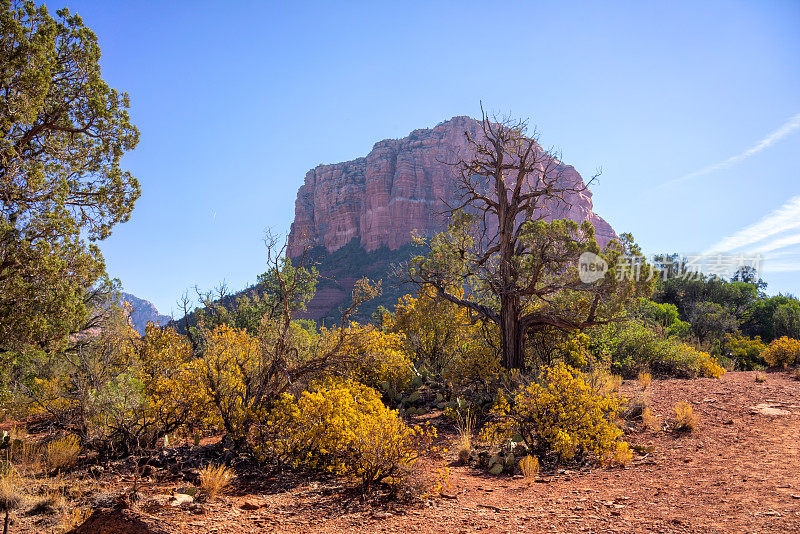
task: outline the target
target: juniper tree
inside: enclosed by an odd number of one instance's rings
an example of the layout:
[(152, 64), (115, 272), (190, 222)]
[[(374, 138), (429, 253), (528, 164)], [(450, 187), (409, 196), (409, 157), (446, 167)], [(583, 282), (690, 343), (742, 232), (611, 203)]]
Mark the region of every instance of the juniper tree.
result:
[[(434, 287), (439, 297), (468, 309), (480, 319), (497, 323), (501, 334), (503, 364), (508, 368), (523, 368), (525, 364), (525, 343), (530, 335), (547, 330), (572, 332), (608, 322), (623, 315), (625, 304), (635, 296), (650, 294), (649, 268), (645, 263), (633, 266), (637, 271), (618, 278), (617, 265), (640, 253), (630, 235), (624, 235), (601, 250), (596, 241), (593, 227), (589, 222), (578, 223), (567, 219), (572, 203), (587, 187), (578, 174), (562, 163), (554, 152), (542, 149), (534, 135), (527, 137), (525, 121), (490, 120), (485, 114), (476, 133), (465, 132), (467, 151), (452, 162), (460, 189), (457, 202), (448, 205), (449, 229), (430, 240), (420, 239), (428, 248), (428, 253), (411, 260), (410, 278), (413, 282)], [(577, 261), (585, 251), (592, 253), (609, 269), (597, 280), (586, 284), (579, 275)]]

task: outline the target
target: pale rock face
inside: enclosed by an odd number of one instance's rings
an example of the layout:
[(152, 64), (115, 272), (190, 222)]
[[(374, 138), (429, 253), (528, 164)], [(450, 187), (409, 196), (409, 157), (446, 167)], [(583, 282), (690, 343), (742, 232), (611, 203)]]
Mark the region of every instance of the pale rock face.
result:
[[(430, 236), (442, 231), (446, 226), (446, 220), (441, 214), (446, 207), (445, 202), (453, 202), (457, 196), (457, 183), (453, 166), (447, 164), (466, 152), (465, 130), (476, 135), (480, 123), (468, 117), (455, 117), (430, 129), (415, 130), (408, 137), (398, 140), (384, 140), (376, 143), (367, 157), (331, 165), (321, 165), (308, 172), (297, 196), (294, 220), (289, 237), (289, 257), (297, 257), (302, 251), (304, 239), (310, 240), (312, 246), (323, 246), (331, 253), (357, 238), (364, 250), (373, 251), (384, 246), (394, 251), (411, 241), (412, 230)], [(571, 197), (569, 209), (558, 209), (547, 215), (547, 219), (567, 217), (579, 222), (588, 220), (594, 224), (598, 242), (602, 245), (617, 237), (610, 225), (592, 211), (591, 193), (588, 189)], [(564, 180), (582, 184), (582, 176), (572, 167), (564, 164), (560, 169)]]

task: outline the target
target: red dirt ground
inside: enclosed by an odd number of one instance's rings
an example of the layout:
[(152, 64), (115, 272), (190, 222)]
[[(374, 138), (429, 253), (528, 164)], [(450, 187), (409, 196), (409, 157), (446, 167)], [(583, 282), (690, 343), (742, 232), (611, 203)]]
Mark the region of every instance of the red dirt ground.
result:
[[(644, 458), (634, 453), (634, 461), (625, 469), (596, 468), (563, 472), (531, 481), (518, 477), (488, 475), (473, 467), (451, 467), (451, 480), (456, 498), (435, 498), (413, 506), (364, 504), (334, 483), (306, 482), (282, 492), (235, 491), (193, 511), (172, 506), (134, 507), (138, 526), (123, 527), (113, 522), (122, 516), (98, 516), (75, 532), (184, 532), (188, 533), (313, 532), (333, 533), (350, 532), (425, 533), (510, 532), (800, 532), (800, 384), (785, 373), (768, 373), (766, 382), (757, 383), (753, 372), (733, 372), (720, 379), (654, 380), (648, 389), (651, 409), (664, 421), (672, 416), (675, 403), (686, 400), (700, 420), (695, 432), (678, 434), (660, 429), (632, 431), (626, 438), (633, 444), (654, 445), (655, 451)], [(29, 520), (22, 517), (14, 532), (44, 532)], [(638, 386), (635, 381), (625, 381), (620, 392), (633, 397)], [(448, 464), (450, 460), (429, 460), (427, 468), (433, 471)], [(165, 492), (164, 488), (153, 484), (142, 489), (145, 495)], [(758, 410), (767, 407), (776, 408), (781, 415), (768, 415)]]

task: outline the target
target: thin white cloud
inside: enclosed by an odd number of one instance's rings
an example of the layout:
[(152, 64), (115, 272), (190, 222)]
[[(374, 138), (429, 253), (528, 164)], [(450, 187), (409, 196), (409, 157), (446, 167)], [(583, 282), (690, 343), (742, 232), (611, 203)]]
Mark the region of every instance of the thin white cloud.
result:
[(759, 246), (754, 250), (757, 252), (764, 253), (782, 249), (795, 245), (800, 244), (800, 234), (795, 234), (780, 238), (779, 238)]
[(764, 240), (782, 232), (800, 228), (800, 196), (795, 196), (786, 203), (757, 222), (724, 239), (713, 245), (702, 254), (706, 255), (732, 251)]
[(781, 263), (769, 262), (765, 262), (759, 272), (761, 273), (768, 272), (772, 273), (793, 272), (800, 272), (800, 262), (785, 262)]
[(660, 185), (659, 188), (679, 184), (700, 176), (706, 175), (721, 170), (728, 168), (768, 148), (792, 133), (800, 127), (800, 112), (792, 117), (780, 127), (768, 135), (753, 146), (743, 152), (728, 159), (666, 182)]

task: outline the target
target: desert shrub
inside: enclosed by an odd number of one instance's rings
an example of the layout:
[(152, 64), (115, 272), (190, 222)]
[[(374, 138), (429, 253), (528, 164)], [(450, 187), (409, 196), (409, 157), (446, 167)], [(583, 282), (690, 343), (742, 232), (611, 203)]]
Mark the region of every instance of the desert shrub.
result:
[(626, 467), (632, 459), (632, 450), (628, 443), (621, 441), (616, 443), (614, 450), (608, 463), (612, 466)]
[(46, 460), (48, 465), (51, 469), (60, 470), (73, 466), (77, 460), (80, 450), (80, 444), (77, 437), (70, 435), (51, 441), (46, 448)]
[(130, 326), (121, 309), (111, 308), (101, 324), (101, 329), (97, 336), (78, 337), (69, 357), (61, 357), (58, 365), (45, 367), (29, 384), (22, 385), (19, 393), (13, 401), (19, 406), (27, 406), (32, 413), (49, 418), (54, 426), (64, 429), (80, 437), (82, 442), (87, 443), (93, 436), (96, 424), (95, 417), (102, 414), (105, 409), (98, 401), (102, 393), (134, 364), (138, 335)]
[(292, 289), (294, 284), (305, 285), (293, 268), (279, 259), (266, 276), (272, 281), (267, 285), (274, 288), (274, 311), (263, 316), (256, 334), (224, 324), (218, 326), (211, 330), (200, 325), (195, 331), (201, 346), (202, 388), (210, 400), (214, 422), (224, 428), (237, 449), (257, 447), (259, 443), (250, 440), (253, 429), (258, 429), (282, 394), (290, 390), (299, 391), (307, 388), (330, 374), (344, 374), (357, 367), (357, 356), (344, 350), (348, 342), (355, 334), (347, 318), (359, 305), (380, 292), (380, 287), (365, 279), (357, 281), (353, 290), (351, 306), (344, 312), (341, 328), (316, 332), (292, 318), (294, 313), (302, 307), (296, 300), (299, 289)]
[(436, 469), (436, 473), (434, 477), (432, 488), (435, 495), (443, 495), (452, 494), (454, 489), (451, 480), (451, 468), (446, 466), (445, 467)]
[(170, 328), (161, 328), (149, 323), (146, 329), (146, 336), (136, 342), (136, 351), (126, 367), (118, 370), (111, 379), (89, 397), (90, 417), (83, 438), (89, 447), (101, 450), (113, 456), (123, 455), (143, 449), (153, 449), (164, 436), (202, 418), (207, 402), (202, 388), (197, 388), (201, 375), (200, 362), (194, 357), (189, 342)]
[(520, 460), (518, 465), (525, 479), (529, 479), (535, 476), (539, 473), (539, 464), (538, 460), (535, 456), (527, 455)]
[(46, 416), (56, 428), (60, 428), (78, 437), (83, 447), (114, 456), (125, 455), (140, 449), (153, 448), (161, 437), (174, 431), (204, 412), (205, 400), (198, 385), (200, 367), (187, 340), (172, 330), (149, 325), (143, 339), (133, 330), (125, 317), (112, 312), (106, 319), (98, 336), (88, 336), (77, 343), (73, 351), (50, 376), (39, 378), (17, 400), (32, 407), (41, 416)]
[(494, 421), (487, 424), (482, 433), (485, 439), (493, 441), (508, 439), (515, 435), (521, 436), (527, 446), (541, 456), (553, 450), (563, 462), (579, 459), (590, 454), (603, 461), (607, 461), (613, 452), (623, 432), (613, 423), (620, 409), (620, 399), (614, 395), (601, 395), (593, 391), (578, 372), (561, 362), (545, 370), (540, 380), (520, 389), (510, 400), (502, 396), (492, 411)]
[(676, 417), (675, 429), (678, 431), (685, 431), (689, 432), (695, 429), (697, 424), (697, 420), (694, 414), (691, 405), (684, 401), (677, 404), (674, 409)]
[(622, 376), (609, 373), (601, 369), (595, 368), (584, 374), (584, 379), (593, 392), (602, 396), (606, 396), (618, 393), (623, 381)]
[(778, 366), (785, 367), (800, 363), (800, 340), (794, 339), (785, 336), (771, 342), (762, 353), (761, 356), (770, 366)]
[(245, 442), (249, 428), (258, 420), (265, 417), (267, 408), (261, 405), (255, 382), (264, 370), (265, 363), (261, 357), (259, 339), (245, 330), (232, 328), (224, 324), (211, 331), (204, 331), (204, 348), (201, 361), (203, 365), (202, 384), (215, 409), (214, 416), (227, 432), (230, 438), (241, 444)]
[(223, 493), (228, 487), (235, 476), (234, 470), (224, 465), (209, 465), (199, 470), (200, 487), (206, 495), (212, 498), (219, 494)]
[(407, 348), (415, 363), (425, 365), (437, 374), (442, 372), (448, 365), (472, 327), (468, 311), (456, 305), (437, 298), (435, 288), (425, 286), (420, 288), (416, 296), (406, 295), (399, 299), (392, 315), (387, 317), (383, 327), (390, 332), (404, 334)]
[(765, 373), (760, 371), (755, 373), (755, 382), (760, 383), (766, 382), (767, 377)]
[(697, 376), (718, 378), (724, 374), (725, 370), (714, 357), (672, 337), (665, 336), (641, 323), (633, 321), (624, 324), (609, 326), (592, 335), (600, 340), (594, 342), (610, 352), (611, 369), (633, 379), (641, 372), (651, 372), (668, 376), (692, 378)]
[(690, 368), (697, 376), (712, 378), (719, 378), (726, 373), (726, 369), (719, 364), (717, 359), (708, 353), (701, 351), (686, 344), (683, 348), (689, 359), (690, 363)]
[(348, 354), (354, 362), (344, 369), (344, 374), (365, 385), (394, 395), (405, 390), (410, 386), (413, 374), (412, 369), (412, 363), (405, 349), (405, 338), (404, 334), (383, 332), (371, 326), (365, 326), (353, 323), (347, 340), (342, 348), (342, 352)]
[(766, 348), (760, 337), (751, 338), (738, 334), (728, 334), (724, 341), (722, 351), (732, 359), (736, 369), (747, 370), (754, 370), (761, 366), (765, 363), (761, 355)]
[(385, 318), (384, 329), (391, 333), (403, 333), (407, 352), (417, 366), (422, 366), (430, 370), (436, 378), (451, 386), (455, 394), (470, 398), (478, 405), (482, 399), (490, 399), (498, 385), (502, 372), (500, 360), (494, 347), (499, 346), (499, 332), (494, 325), (472, 321), (468, 310), (437, 297), (435, 289), (423, 285), (416, 296), (406, 295), (399, 300), (392, 315)]
[(284, 393), (265, 423), (272, 433), (266, 445), (271, 451), (295, 465), (326, 470), (336, 474), (360, 480), (363, 491), (369, 491), (373, 485), (390, 478), (395, 482), (401, 482), (409, 466), (415, 462), (424, 441), (430, 437), (430, 432), (420, 427), (410, 427), (404, 424), (397, 412), (386, 407), (374, 389), (351, 381), (329, 383), (312, 391), (305, 391), (297, 398)]

